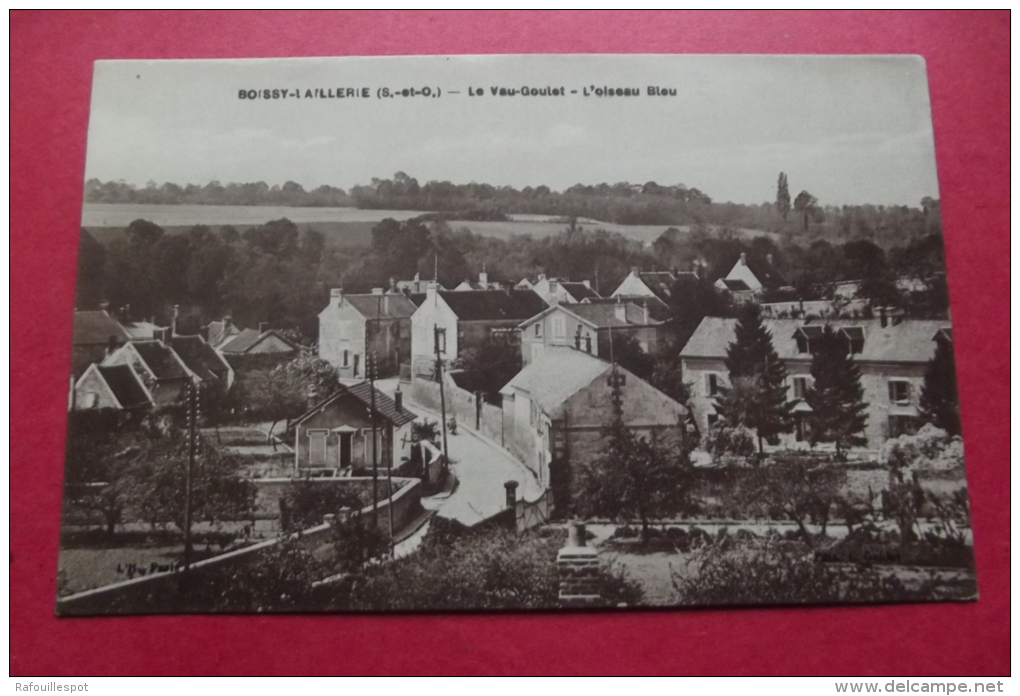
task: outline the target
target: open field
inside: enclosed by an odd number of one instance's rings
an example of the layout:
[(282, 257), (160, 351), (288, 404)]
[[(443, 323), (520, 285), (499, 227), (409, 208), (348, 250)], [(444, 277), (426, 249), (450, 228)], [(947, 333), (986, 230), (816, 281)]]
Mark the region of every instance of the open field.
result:
[[(421, 211), (367, 210), (351, 208), (284, 207), (280, 206), (214, 206), (192, 205), (112, 204), (86, 203), (83, 207), (82, 224), (100, 241), (107, 242), (119, 235), (135, 219), (145, 219), (160, 225), (169, 233), (180, 233), (197, 224), (208, 225), (215, 229), (231, 225), (242, 231), (247, 227), (260, 225), (274, 219), (287, 218), (297, 224), (301, 231), (310, 227), (324, 234), (329, 247), (338, 248), (367, 245), (370, 241), (372, 227), (385, 217), (403, 221), (425, 213)], [(544, 215), (520, 214), (507, 221), (450, 221), (453, 229), (466, 228), (478, 235), (501, 238), (527, 234), (537, 238), (553, 235), (565, 229), (566, 223), (560, 219)], [(624, 225), (585, 219), (580, 219), (578, 224), (589, 230), (600, 228), (649, 245), (667, 229), (667, 225)], [(750, 237), (765, 234), (762, 230), (738, 230), (742, 236)], [(682, 230), (688, 230), (687, 226), (678, 226)]]

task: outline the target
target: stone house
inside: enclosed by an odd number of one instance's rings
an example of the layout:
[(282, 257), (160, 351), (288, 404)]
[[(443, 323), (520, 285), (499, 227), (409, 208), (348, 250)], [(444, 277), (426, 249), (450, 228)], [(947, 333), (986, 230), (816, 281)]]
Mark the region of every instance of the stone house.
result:
[(412, 374), (416, 376), (432, 376), (435, 370), (437, 343), (440, 358), (447, 365), (453, 363), (466, 349), (481, 345), (488, 341), (504, 341), (516, 346), (519, 341), (519, 323), (545, 310), (546, 304), (531, 290), (465, 291), (440, 291), (430, 284), (425, 297), (411, 318), (411, 352)]
[(654, 431), (668, 437), (682, 435), (682, 423), (686, 418), (686, 408), (628, 371), (595, 356), (569, 347), (548, 346), (502, 389), (504, 421), (508, 421), (506, 442), (509, 449), (531, 469), (543, 485), (550, 485), (550, 467), (553, 461), (586, 461), (597, 455), (603, 445), (603, 430), (613, 418), (613, 380), (619, 384), (624, 425), (639, 434), (648, 435)]
[(601, 296), (591, 288), (591, 281), (569, 281), (553, 278), (548, 278), (545, 274), (540, 274), (537, 281), (530, 288), (549, 305), (564, 303), (570, 304), (579, 303), (587, 299), (597, 299)]
[(234, 371), (228, 362), (200, 336), (172, 336), (169, 329), (158, 332), (154, 338), (147, 340), (131, 340), (107, 356), (101, 366), (130, 365), (142, 381), (157, 406), (177, 405), (184, 397), (189, 384), (199, 384), (205, 389), (226, 392), (233, 383)]
[(379, 367), (379, 377), (396, 373), (400, 364), (408, 359), (411, 351), (411, 317), (416, 308), (408, 297), (400, 293), (385, 293), (382, 288), (373, 289), (370, 294), (348, 294), (336, 287), (331, 292), (329, 304), (319, 315), (319, 357), (331, 363), (344, 378), (355, 379), (366, 377), (366, 361), (373, 353)]
[[(868, 420), (864, 434), (867, 439), (867, 450), (877, 450), (889, 438), (913, 431), (919, 426), (919, 398), (926, 366), (934, 355), (937, 336), (951, 335), (949, 321), (881, 317), (874, 319), (764, 319), (763, 323), (771, 335), (773, 345), (788, 373), (788, 399), (795, 402), (796, 431), (781, 438), (783, 446), (807, 446), (810, 408), (802, 397), (811, 383), (811, 344), (825, 325), (831, 326), (847, 340), (847, 348), (860, 370), (864, 401), (868, 404)], [(730, 384), (724, 362), (729, 345), (735, 340), (736, 319), (705, 317), (681, 352), (684, 380), (693, 383), (691, 406), (698, 429), (705, 433), (718, 419), (715, 403), (720, 388)]]
[(282, 359), (296, 356), (300, 350), (296, 344), (275, 330), (269, 329), (265, 323), (260, 323), (258, 329), (244, 329), (235, 334), (220, 345), (218, 349), (228, 360), (233, 357), (260, 355), (277, 356)]
[(743, 251), (740, 256), (728, 273), (723, 277), (716, 281), (715, 288), (730, 293), (736, 301), (755, 301), (763, 291), (790, 287), (790, 283), (774, 266), (772, 254), (768, 254), (764, 261), (748, 257)]
[(144, 410), (152, 407), (154, 402), (153, 396), (141, 378), (130, 364), (112, 365), (104, 366), (93, 362), (85, 371), (74, 386), (71, 408), (75, 410), (112, 409), (125, 411)]
[(527, 366), (548, 346), (568, 346), (609, 360), (612, 352), (612, 337), (622, 338), (623, 334), (632, 335), (646, 353), (655, 354), (659, 348), (659, 331), (662, 324), (651, 317), (646, 302), (641, 306), (632, 302), (623, 302), (618, 299), (614, 304), (597, 304), (585, 303), (553, 305), (539, 314), (520, 324), (522, 365)]
[(398, 391), (393, 399), (376, 389), (374, 394), (375, 418), (373, 423), (372, 386), (366, 381), (351, 385), (345, 385), (329, 397), (311, 407), (307, 412), (288, 424), (288, 433), (293, 438), (295, 474), (312, 469), (328, 469), (348, 473), (355, 469), (372, 468), (374, 463), (383, 468), (395, 468), (410, 457), (411, 445), (411, 424), (416, 416), (403, 408), (402, 394)]

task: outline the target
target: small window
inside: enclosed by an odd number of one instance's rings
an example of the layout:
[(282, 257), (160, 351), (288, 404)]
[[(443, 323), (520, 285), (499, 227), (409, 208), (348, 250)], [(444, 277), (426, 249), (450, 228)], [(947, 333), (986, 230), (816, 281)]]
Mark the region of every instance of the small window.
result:
[(803, 354), (810, 354), (810, 341), (806, 337), (798, 335), (796, 339), (798, 353)]
[(890, 402), (895, 404), (906, 405), (910, 404), (911, 400), (911, 396), (910, 383), (905, 380), (890, 380), (888, 384)]
[(435, 331), (435, 342), (436, 350), (440, 353), (446, 353), (446, 328), (437, 328)]
[(719, 376), (714, 373), (708, 373), (706, 376), (706, 394), (709, 396), (717, 396), (719, 393)]
[(542, 324), (540, 320), (534, 324), (534, 335), (537, 339), (542, 337)]
[(795, 399), (804, 399), (808, 388), (809, 382), (807, 377), (798, 376), (793, 378), (793, 394)]
[(342, 365), (345, 369), (349, 366), (350, 352), (346, 348), (342, 353)]
[(715, 427), (718, 422), (718, 414), (713, 413), (709, 413), (707, 416), (707, 429), (710, 430)]

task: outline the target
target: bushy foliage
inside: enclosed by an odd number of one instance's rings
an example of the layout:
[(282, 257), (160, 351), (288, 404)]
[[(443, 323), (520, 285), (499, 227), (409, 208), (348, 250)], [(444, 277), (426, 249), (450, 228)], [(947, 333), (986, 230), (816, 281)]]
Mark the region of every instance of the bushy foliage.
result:
[[(371, 495), (365, 496), (350, 486), (327, 479), (315, 480), (307, 478), (291, 482), (284, 491), (279, 500), (282, 527), (288, 531), (311, 527), (322, 524), (326, 514), (338, 515), (343, 511), (356, 511), (371, 503)], [(385, 487), (386, 483), (383, 479), (379, 485)]]
[(915, 435), (906, 434), (889, 440), (884, 443), (881, 450), (881, 458), (896, 472), (925, 469), (942, 470), (961, 469), (963, 465), (963, 443), (960, 437), (951, 435), (945, 431), (929, 423), (921, 427)]
[(822, 442), (835, 444), (837, 458), (843, 459), (848, 448), (866, 444), (867, 440), (863, 434), (867, 421), (867, 405), (864, 401), (859, 368), (850, 355), (847, 341), (836, 333), (830, 325), (825, 325), (820, 336), (812, 341), (812, 356), (811, 367), (812, 383), (805, 395), (805, 401), (811, 407), (809, 439), (812, 445)]
[(755, 454), (755, 436), (753, 431), (741, 425), (731, 426), (724, 421), (718, 421), (706, 434), (703, 444), (706, 450), (718, 460), (728, 456), (746, 460)]

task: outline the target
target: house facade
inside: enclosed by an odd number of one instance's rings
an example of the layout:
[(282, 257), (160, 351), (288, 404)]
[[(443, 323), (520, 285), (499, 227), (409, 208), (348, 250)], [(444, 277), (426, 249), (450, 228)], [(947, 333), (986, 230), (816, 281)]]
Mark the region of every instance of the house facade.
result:
[(372, 410), (373, 400), (372, 387), (367, 381), (352, 385), (345, 385), (288, 425), (288, 432), (293, 439), (295, 474), (311, 470), (332, 470), (342, 473), (351, 473), (354, 469), (395, 468), (410, 458), (411, 443), (410, 428), (416, 416), (403, 408), (400, 392), (393, 399), (376, 389), (374, 394), (375, 418)]
[(130, 364), (102, 366), (93, 362), (75, 383), (71, 408), (75, 410), (113, 409), (124, 411), (144, 410), (152, 407), (154, 403), (153, 396), (141, 378)]
[[(887, 439), (914, 431), (919, 425), (919, 399), (927, 362), (934, 356), (937, 336), (951, 335), (949, 321), (888, 318), (871, 319), (764, 319), (764, 324), (771, 335), (773, 345), (788, 373), (788, 399), (794, 403), (795, 432), (781, 437), (783, 447), (807, 447), (810, 408), (802, 397), (812, 382), (810, 373), (812, 342), (821, 333), (823, 326), (829, 325), (847, 341), (847, 348), (861, 372), (861, 382), (868, 420), (864, 433), (868, 450), (878, 450)], [(684, 380), (694, 384), (690, 403), (698, 429), (705, 433), (718, 419), (715, 402), (721, 390), (730, 384), (724, 361), (730, 344), (735, 340), (736, 319), (705, 317), (681, 353)]]
[(519, 341), (519, 323), (546, 309), (545, 303), (533, 291), (440, 291), (434, 286), (429, 286), (425, 297), (411, 318), (411, 352), (412, 374), (416, 376), (430, 376), (434, 374), (438, 350), (439, 359), (448, 366), (468, 348), (479, 346), (488, 341), (504, 341), (516, 345)]
[(506, 439), (507, 447), (530, 468), (543, 485), (550, 485), (552, 462), (583, 462), (597, 456), (603, 445), (603, 431), (614, 411), (614, 382), (618, 385), (623, 422), (627, 428), (644, 437), (654, 432), (664, 437), (681, 437), (683, 430), (681, 424), (687, 416), (686, 408), (626, 370), (587, 353), (569, 347), (549, 346), (502, 389), (504, 421), (510, 423)]
[(385, 293), (380, 287), (367, 294), (345, 294), (341, 288), (331, 290), (330, 303), (319, 314), (319, 357), (333, 365), (344, 379), (358, 379), (366, 376), (366, 360), (373, 355), (378, 364), (380, 376), (396, 373), (401, 363), (407, 361), (411, 348), (411, 317), (417, 307), (402, 293)]
[(659, 331), (662, 325), (651, 317), (646, 302), (643, 307), (631, 302), (618, 301), (611, 304), (578, 303), (574, 304), (555, 304), (537, 315), (520, 324), (522, 365), (527, 366), (549, 346), (570, 347), (604, 359), (611, 358), (613, 336), (620, 338), (625, 334), (634, 337), (646, 353), (655, 354), (659, 348)]
[(743, 252), (725, 276), (716, 281), (715, 288), (730, 293), (736, 301), (755, 301), (764, 290), (772, 290), (789, 287), (789, 283), (775, 267), (772, 254), (768, 254), (764, 261), (756, 259), (751, 259)]
[(131, 340), (103, 359), (102, 366), (129, 365), (142, 381), (156, 406), (167, 406), (180, 403), (191, 384), (199, 384), (205, 389), (226, 392), (232, 385), (235, 373), (229, 363), (200, 336), (171, 336), (168, 330), (164, 330), (151, 340)]

